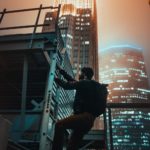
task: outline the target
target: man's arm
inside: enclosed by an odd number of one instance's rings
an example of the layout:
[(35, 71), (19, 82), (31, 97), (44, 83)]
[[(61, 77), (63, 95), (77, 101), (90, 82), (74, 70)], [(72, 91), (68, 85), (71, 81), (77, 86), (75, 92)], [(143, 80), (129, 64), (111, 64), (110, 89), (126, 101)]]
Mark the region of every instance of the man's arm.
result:
[(71, 77), (67, 72), (57, 65), (57, 68), (59, 71), (67, 81), (76, 81), (73, 77), (72, 79), (72, 75)]
[(78, 89), (80, 85), (79, 82), (75, 81), (70, 82), (66, 82), (58, 78), (55, 78), (55, 81), (58, 85), (67, 90), (71, 90)]

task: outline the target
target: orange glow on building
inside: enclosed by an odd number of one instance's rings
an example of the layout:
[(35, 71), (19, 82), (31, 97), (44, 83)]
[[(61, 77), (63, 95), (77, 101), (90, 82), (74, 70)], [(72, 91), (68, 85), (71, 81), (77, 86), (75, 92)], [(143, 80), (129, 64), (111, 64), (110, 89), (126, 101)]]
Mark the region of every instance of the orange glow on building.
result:
[(58, 6), (59, 4), (63, 4), (61, 5), (66, 4), (72, 4), (77, 8), (92, 8), (93, 3), (92, 5), (93, 1), (91, 0), (54, 0), (53, 2), (53, 6)]
[[(52, 2), (52, 6), (57, 7), (60, 3), (61, 5), (61, 9), (60, 16), (65, 15), (71, 14), (73, 16), (77, 15), (79, 12), (76, 10), (81, 9), (91, 9), (92, 13), (92, 17), (94, 14), (94, 8), (95, 10), (94, 5), (95, 2), (96, 4), (96, 1), (93, 2), (93, 0), (55, 0)], [(53, 11), (55, 11), (54, 9)]]
[(75, 9), (74, 5), (70, 4), (64, 4), (63, 6), (62, 4), (61, 13), (60, 11), (60, 16), (65, 15), (69, 15), (70, 14), (74, 16), (76, 15), (76, 7)]

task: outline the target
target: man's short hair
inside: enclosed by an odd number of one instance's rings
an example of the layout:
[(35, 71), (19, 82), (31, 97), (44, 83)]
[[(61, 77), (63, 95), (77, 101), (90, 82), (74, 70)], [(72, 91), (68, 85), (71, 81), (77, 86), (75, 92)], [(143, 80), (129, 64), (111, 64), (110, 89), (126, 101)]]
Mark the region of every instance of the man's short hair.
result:
[(94, 74), (93, 69), (89, 67), (83, 67), (81, 70), (81, 72), (85, 74), (85, 75), (88, 79), (92, 79), (92, 78)]

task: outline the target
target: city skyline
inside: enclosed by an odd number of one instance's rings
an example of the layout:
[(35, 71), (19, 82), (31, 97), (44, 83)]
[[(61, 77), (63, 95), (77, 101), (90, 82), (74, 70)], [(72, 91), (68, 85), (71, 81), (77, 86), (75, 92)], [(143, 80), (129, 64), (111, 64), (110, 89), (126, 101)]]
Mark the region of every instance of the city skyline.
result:
[[(73, 65), (78, 65), (78, 70), (84, 66), (88, 65), (92, 62), (87, 59), (80, 57), (88, 53), (88, 57), (90, 57), (96, 61), (95, 57), (99, 57), (99, 71), (101, 80), (99, 81), (109, 84), (109, 93), (108, 102), (119, 103), (132, 104), (144, 102), (145, 104), (150, 102), (149, 95), (150, 91), (148, 83), (148, 78), (150, 84), (150, 58), (149, 60), (150, 52), (150, 46), (149, 42), (150, 36), (150, 14), (149, 16), (150, 6), (147, 0), (97, 0), (98, 32), (98, 40), (99, 54), (95, 55), (97, 43), (93, 34), (90, 38), (90, 28), (86, 27), (92, 24), (90, 21), (90, 17), (82, 13), (82, 9), (78, 9), (78, 16), (75, 16), (66, 14), (61, 16), (58, 22), (59, 27), (63, 27), (71, 22), (71, 25), (69, 31), (66, 35), (62, 34), (62, 37), (68, 38), (68, 42), (64, 43), (64, 47), (68, 50), (67, 57), (72, 55), (71, 60)], [(125, 143), (136, 149), (142, 145), (149, 146), (149, 142), (148, 140), (150, 136), (149, 131), (149, 125), (150, 115), (149, 110), (137, 109), (134, 108), (130, 109), (120, 109), (120, 106), (116, 112), (114, 108), (111, 109), (112, 115), (109, 117), (112, 117), (113, 141), (115, 148), (120, 150), (119, 146), (121, 145), (123, 150)], [(0, 7), (10, 10), (39, 7), (42, 2), (44, 7), (45, 6), (51, 5), (49, 0), (33, 0), (29, 2), (24, 2), (20, 3), (19, 0), (13, 0), (12, 4), (7, 0), (2, 3), (2, 0), (0, 0)], [(37, 15), (37, 11), (34, 13), (30, 13), (24, 17), (23, 13), (21, 18), (12, 16), (6, 17), (0, 27), (18, 25), (24, 25), (24, 23), (34, 24)], [(51, 14), (47, 15), (47, 10), (40, 14), (41, 15), (38, 23), (43, 23), (45, 16), (45, 21), (53, 19)], [(11, 34), (15, 34), (28, 33), (33, 31), (15, 32), (7, 31)], [(100, 129), (100, 121), (98, 119), (95, 129)], [(85, 21), (83, 17), (89, 18), (88, 22)], [(88, 50), (92, 52), (91, 48), (94, 52), (89, 55)], [(43, 32), (38, 27), (37, 32)], [(103, 52), (109, 54), (109, 58), (107, 55), (103, 55)], [(92, 49), (94, 41), (96, 46)], [(87, 14), (92, 13), (87, 9)], [(74, 9), (68, 2), (66, 5), (70, 6)], [(8, 34), (5, 32), (1, 32), (0, 34)], [(84, 46), (92, 44), (88, 48)], [(82, 31), (84, 36), (80, 36)], [(72, 47), (76, 47), (76, 55), (75, 53), (75, 48)], [(73, 54), (70, 53), (72, 48)], [(145, 66), (147, 66), (147, 73), (145, 67)], [(75, 60), (75, 55), (76, 57), (78, 61)], [(92, 30), (96, 31), (93, 27)], [(64, 112), (59, 115), (65, 114)], [(87, 29), (84, 32), (83, 29)], [(74, 31), (78, 29), (78, 32)], [(116, 51), (120, 49), (122, 51)], [(80, 55), (81, 51), (83, 55)], [(98, 69), (95, 67), (97, 71), (98, 73)], [(139, 143), (137, 137), (139, 137)]]

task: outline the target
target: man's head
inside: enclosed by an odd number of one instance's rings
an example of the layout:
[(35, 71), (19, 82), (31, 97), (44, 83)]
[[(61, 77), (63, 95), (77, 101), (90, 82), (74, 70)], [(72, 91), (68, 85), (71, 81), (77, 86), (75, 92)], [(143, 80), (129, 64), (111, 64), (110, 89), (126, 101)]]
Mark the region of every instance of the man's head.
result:
[(91, 80), (94, 74), (93, 69), (89, 67), (83, 67), (81, 70), (81, 75), (79, 76), (79, 80), (86, 79), (87, 79)]

